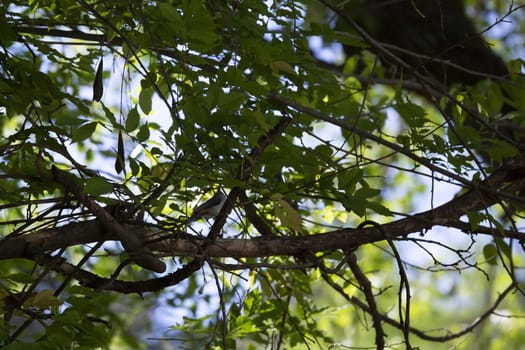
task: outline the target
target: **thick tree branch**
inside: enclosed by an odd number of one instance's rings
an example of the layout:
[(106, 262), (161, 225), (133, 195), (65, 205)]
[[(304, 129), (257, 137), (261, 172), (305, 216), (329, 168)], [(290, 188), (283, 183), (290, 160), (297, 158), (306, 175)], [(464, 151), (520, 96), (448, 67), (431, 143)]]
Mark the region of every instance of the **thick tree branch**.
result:
[[(382, 225), (383, 234), (376, 227), (360, 228), (344, 228), (326, 233), (295, 237), (266, 236), (249, 239), (217, 239), (207, 245), (205, 255), (209, 257), (233, 257), (294, 256), (323, 251), (331, 251), (384, 240), (386, 235), (393, 238), (406, 236), (412, 233), (425, 231), (435, 226), (457, 227), (468, 231), (469, 225), (459, 220), (466, 213), (479, 211), (489, 207), (501, 199), (493, 193), (499, 193), (496, 189), (501, 188), (510, 182), (516, 188), (525, 187), (525, 156), (515, 160), (497, 171), (486, 180), (480, 183), (477, 188), (469, 191), (436, 208)], [(45, 251), (51, 251), (68, 246), (97, 242), (101, 240), (117, 240), (117, 235), (105, 231), (99, 220), (76, 223), (2, 240), (0, 244), (0, 259), (31, 258), (30, 246), (36, 246)], [(148, 244), (149, 249), (175, 256), (203, 256), (202, 244), (204, 244), (204, 238), (181, 234), (175, 235), (161, 231), (154, 231), (150, 228), (136, 225), (122, 225), (125, 231), (136, 237), (143, 237), (143, 244)], [(525, 242), (523, 234), (507, 231), (504, 236)], [(486, 228), (480, 228), (480, 233), (493, 234), (498, 233)]]
[(101, 277), (93, 273), (82, 269), (65, 261), (65, 259), (36, 251), (33, 253), (35, 261), (40, 264), (47, 266), (51, 269), (79, 281), (84, 286), (97, 290), (112, 290), (123, 294), (153, 292), (161, 290), (169, 286), (174, 285), (185, 279), (201, 266), (195, 266), (194, 260), (174, 272), (161, 277), (140, 281), (127, 281)]

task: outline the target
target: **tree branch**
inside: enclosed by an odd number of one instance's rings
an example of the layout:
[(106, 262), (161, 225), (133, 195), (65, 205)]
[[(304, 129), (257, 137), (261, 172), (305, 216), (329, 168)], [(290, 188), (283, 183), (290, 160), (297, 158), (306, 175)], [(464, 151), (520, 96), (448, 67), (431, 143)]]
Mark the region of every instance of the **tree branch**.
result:
[(385, 348), (385, 344), (384, 338), (387, 336), (386, 335), (382, 326), (380, 314), (378, 310), (374, 295), (372, 289), (372, 285), (370, 281), (366, 276), (359, 266), (357, 262), (357, 258), (354, 252), (348, 252), (346, 260), (351, 270), (360, 286), (360, 288), (364, 294), (368, 304), (369, 308), (369, 314), (371, 315), (374, 329), (376, 334), (375, 339), (376, 349), (380, 350)]
[[(343, 228), (325, 233), (291, 237), (271, 236), (256, 237), (252, 239), (218, 239), (208, 243), (205, 253), (206, 257), (234, 257), (295, 256), (324, 251), (329, 251), (347, 248), (384, 240), (386, 235), (393, 238), (406, 236), (412, 233), (425, 231), (435, 226), (456, 227), (470, 232), (469, 225), (459, 219), (468, 212), (475, 212), (489, 207), (498, 202), (499, 198), (493, 194), (501, 192), (496, 191), (510, 181), (515, 188), (525, 187), (525, 155), (501, 168), (475, 188), (436, 208), (395, 221), (381, 225), (384, 234), (374, 227), (360, 228)], [(106, 232), (100, 221), (87, 221), (39, 231), (33, 233), (0, 240), (0, 259), (32, 258), (29, 246), (36, 246), (45, 251), (51, 251), (68, 246), (97, 242), (101, 240), (114, 240), (119, 239), (114, 232)], [(127, 233), (136, 237), (143, 237), (144, 242), (152, 250), (176, 256), (203, 256), (202, 244), (204, 244), (204, 238), (182, 233), (176, 235), (144, 226), (124, 224), (123, 228)], [(524, 234), (511, 231), (500, 233), (481, 227), (479, 233), (503, 236), (525, 242)]]
[(53, 178), (70, 192), (95, 215), (103, 227), (110, 232), (114, 233), (119, 239), (132, 260), (140, 266), (159, 273), (166, 271), (166, 265), (152, 254), (148, 249), (143, 246), (140, 239), (136, 236), (125, 230), (122, 225), (111, 216), (105, 209), (101, 207), (78, 187), (70, 175), (59, 169), (54, 166), (52, 168)]

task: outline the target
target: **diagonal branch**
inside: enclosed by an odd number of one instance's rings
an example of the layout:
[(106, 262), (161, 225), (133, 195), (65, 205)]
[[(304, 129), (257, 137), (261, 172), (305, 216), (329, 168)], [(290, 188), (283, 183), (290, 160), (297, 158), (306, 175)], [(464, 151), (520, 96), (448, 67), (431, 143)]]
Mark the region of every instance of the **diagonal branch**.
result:
[[(470, 324), (461, 330), (454, 333), (448, 332), (444, 335), (436, 336), (430, 335), (426, 332), (412, 326), (409, 327), (408, 331), (421, 339), (436, 342), (445, 342), (459, 338), (471, 332), (482, 322), (492, 315), (507, 295), (516, 289), (517, 285), (513, 282), (499, 295), (490, 307), (479, 316)], [(349, 302), (366, 312), (372, 315), (376, 311), (364, 302), (354, 296), (350, 296), (344, 291), (342, 287), (335, 283), (328, 274), (322, 273), (323, 278), (332, 288)], [(405, 324), (397, 321), (381, 313), (377, 313), (377, 315), (383, 322), (401, 330), (405, 330)]]
[[(237, 176), (238, 180), (244, 183), (250, 179), (254, 171), (254, 167), (258, 162), (264, 151), (269, 145), (273, 144), (276, 140), (284, 131), (291, 122), (293, 120), (288, 117), (282, 117), (276, 125), (266, 134), (259, 138), (257, 144), (246, 158)], [(216, 218), (208, 236), (208, 240), (213, 240), (218, 237), (226, 221), (228, 215), (233, 210), (234, 204), (238, 197), (243, 193), (243, 189), (237, 186), (231, 189), (226, 202), (221, 211)]]
[[(384, 339), (386, 335), (382, 326), (381, 319), (381, 315), (378, 309), (372, 289), (372, 285), (370, 281), (366, 276), (357, 263), (357, 258), (354, 252), (348, 252), (346, 260), (360, 287), (360, 288), (364, 294), (369, 307), (369, 312), (372, 318), (373, 326), (375, 329), (375, 338), (376, 350), (384, 349), (385, 345)], [(329, 277), (325, 276), (325, 280)]]
[(148, 249), (143, 246), (141, 240), (136, 236), (125, 230), (124, 227), (103, 208), (99, 206), (96, 202), (83, 192), (70, 176), (65, 172), (53, 166), (52, 169), (53, 178), (69, 192), (71, 193), (97, 217), (103, 228), (116, 235), (126, 250), (129, 254), (131, 259), (140, 266), (159, 273), (166, 271), (166, 265), (152, 254)]

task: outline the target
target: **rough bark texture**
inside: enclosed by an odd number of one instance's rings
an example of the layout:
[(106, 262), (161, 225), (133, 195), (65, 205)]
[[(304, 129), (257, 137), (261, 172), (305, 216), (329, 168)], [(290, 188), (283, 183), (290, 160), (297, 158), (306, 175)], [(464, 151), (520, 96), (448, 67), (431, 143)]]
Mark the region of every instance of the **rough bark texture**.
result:
[[(351, 1), (341, 11), (353, 17), (372, 37), (382, 43), (395, 46), (392, 51), (395, 55), (411, 65), (416, 70), (430, 75), (446, 86), (456, 83), (473, 84), (486, 77), (499, 78), (505, 78), (508, 74), (506, 66), (502, 59), (495, 54), (466, 15), (462, 1), (454, 0), (428, 1), (424, 0), (401, 0), (395, 1), (376, 0), (362, 2), (358, 5)], [(381, 55), (385, 63), (390, 65), (395, 64), (390, 58)], [(349, 54), (355, 54), (355, 48), (346, 46), (345, 51)], [(349, 28), (343, 21), (337, 23), (343, 28)]]

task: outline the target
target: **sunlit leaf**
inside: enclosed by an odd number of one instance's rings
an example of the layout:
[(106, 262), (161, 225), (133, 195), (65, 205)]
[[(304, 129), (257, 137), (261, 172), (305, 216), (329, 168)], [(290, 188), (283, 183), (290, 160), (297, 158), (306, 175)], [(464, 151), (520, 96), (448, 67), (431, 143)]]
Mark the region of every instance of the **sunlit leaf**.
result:
[(295, 209), (291, 206), (289, 202), (282, 198), (283, 199), (277, 199), (275, 205), (275, 213), (281, 222), (282, 225), (296, 232), (302, 232), (302, 219), (300, 213)]

